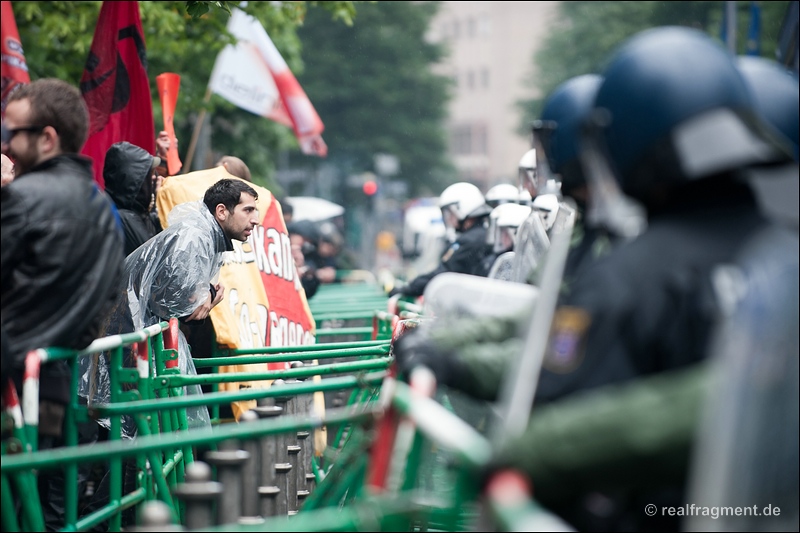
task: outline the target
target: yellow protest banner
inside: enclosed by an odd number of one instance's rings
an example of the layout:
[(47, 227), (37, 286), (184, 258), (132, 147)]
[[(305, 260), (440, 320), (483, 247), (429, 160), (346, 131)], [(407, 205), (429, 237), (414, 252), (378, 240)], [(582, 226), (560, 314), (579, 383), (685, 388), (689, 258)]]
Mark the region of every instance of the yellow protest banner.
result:
[[(225, 299), (212, 310), (210, 316), (215, 332), (217, 343), (228, 348), (256, 348), (270, 346), (292, 346), (315, 343), (315, 324), (292, 257), (287, 230), (279, 204), (268, 189), (249, 183), (258, 194), (257, 205), (262, 220), (245, 243), (233, 240), (234, 250), (225, 254), (220, 274), (220, 282), (225, 288)], [(223, 166), (165, 178), (157, 198), (157, 207), (162, 227), (167, 227), (169, 212), (178, 204), (202, 199), (206, 189), (222, 178), (239, 179), (226, 171)], [(287, 368), (287, 363), (271, 363), (260, 365), (232, 365), (220, 368), (219, 372), (258, 372)], [(242, 388), (265, 388), (271, 383), (255, 381), (242, 383), (225, 383), (219, 385), (220, 390), (236, 391)], [(256, 405), (256, 401), (232, 403), (232, 409), (237, 420), (242, 413)], [(315, 400), (315, 409), (325, 409)]]

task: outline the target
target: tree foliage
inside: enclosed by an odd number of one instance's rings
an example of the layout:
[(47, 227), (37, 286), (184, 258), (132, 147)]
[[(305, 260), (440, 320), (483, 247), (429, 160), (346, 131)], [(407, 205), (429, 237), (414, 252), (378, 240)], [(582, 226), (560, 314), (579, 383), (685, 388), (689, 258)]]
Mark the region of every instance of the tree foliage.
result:
[[(698, 28), (715, 37), (719, 38), (725, 2), (689, 1), (666, 2), (648, 1), (593, 1), (559, 2), (558, 14), (542, 46), (533, 59), (537, 75), (528, 80), (543, 95), (547, 95), (559, 84), (574, 76), (601, 71), (604, 63), (616, 47), (629, 37), (640, 31), (655, 26), (680, 25)], [(761, 55), (774, 59), (778, 35), (788, 2), (760, 2), (762, 12)], [(520, 101), (519, 106), (522, 117), (519, 131), (527, 132), (531, 121), (540, 114), (543, 98)], [(737, 13), (739, 53), (744, 53), (749, 17), (750, 2), (737, 2)]]
[[(163, 124), (155, 77), (164, 72), (173, 72), (182, 76), (175, 123), (181, 157), (185, 159), (194, 124), (201, 109), (207, 108), (212, 128), (212, 144), (215, 153), (235, 155), (248, 162), (256, 182), (274, 190), (275, 154), (282, 149), (297, 149), (297, 144), (290, 129), (237, 108), (215, 95), (207, 104), (204, 98), (216, 55), (233, 39), (226, 29), (231, 10), (245, 2), (139, 2), (147, 53), (148, 67), (156, 124)], [(96, 1), (68, 1), (38, 2), (16, 1), (12, 5), (32, 79), (55, 77), (77, 85), (82, 75), (102, 2)], [(293, 71), (297, 74), (303, 70), (302, 47), (296, 31), (310, 11), (324, 11), (326, 24), (346, 26), (353, 24), (357, 2), (248, 2), (243, 9), (260, 21)]]
[(379, 2), (359, 6), (357, 23), (351, 27), (327, 23), (323, 14), (311, 12), (297, 32), (304, 46), (303, 58), (307, 70), (298, 78), (326, 126), (324, 137), (329, 147), (329, 159), (337, 168), (341, 179), (348, 175), (373, 170), (373, 155), (380, 153), (392, 154), (399, 159), (400, 173), (394, 179), (407, 182), (411, 195), (425, 189), (438, 190), (451, 179), (451, 168), (446, 160), (446, 139), (444, 127), (451, 81), (431, 72), (431, 65), (441, 60), (443, 48), (424, 40), (430, 21), (439, 6), (433, 2)]

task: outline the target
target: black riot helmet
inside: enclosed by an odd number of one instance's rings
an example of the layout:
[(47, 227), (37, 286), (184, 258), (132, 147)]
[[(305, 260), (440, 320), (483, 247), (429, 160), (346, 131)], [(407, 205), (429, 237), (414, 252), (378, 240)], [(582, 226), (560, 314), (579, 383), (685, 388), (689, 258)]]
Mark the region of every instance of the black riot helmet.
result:
[(705, 33), (685, 27), (660, 27), (641, 32), (624, 43), (612, 56), (602, 74), (604, 79), (598, 91), (588, 136), (605, 156), (624, 193), (648, 205), (654, 198), (686, 182), (722, 175), (747, 166), (788, 161), (790, 157), (784, 145), (764, 127), (755, 110), (753, 99), (730, 53)]
[(592, 109), (597, 91), (602, 81), (601, 76), (594, 74), (585, 74), (567, 80), (554, 89), (546, 99), (541, 114), (540, 121), (534, 123), (534, 136), (538, 135), (550, 170), (560, 178), (562, 192), (569, 197), (576, 188), (586, 184), (586, 179), (583, 172), (579, 156), (579, 149), (581, 125)]
[(737, 60), (737, 65), (754, 97), (756, 108), (768, 124), (773, 127), (790, 142), (795, 159), (798, 160), (798, 151), (800, 123), (800, 100), (798, 96), (798, 75), (774, 61), (766, 58), (754, 56), (739, 56)]

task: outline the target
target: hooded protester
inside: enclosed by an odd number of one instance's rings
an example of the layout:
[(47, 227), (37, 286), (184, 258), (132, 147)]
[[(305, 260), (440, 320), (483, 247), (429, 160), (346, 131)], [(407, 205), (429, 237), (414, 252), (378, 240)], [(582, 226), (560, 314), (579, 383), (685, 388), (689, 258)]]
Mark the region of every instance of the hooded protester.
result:
[(158, 177), (155, 170), (161, 163), (161, 158), (152, 155), (145, 150), (128, 142), (120, 142), (112, 145), (106, 154), (103, 172), (105, 183), (105, 190), (115, 203), (119, 212), (125, 235), (125, 254), (128, 255), (158, 232), (160, 228), (154, 220), (155, 196)]

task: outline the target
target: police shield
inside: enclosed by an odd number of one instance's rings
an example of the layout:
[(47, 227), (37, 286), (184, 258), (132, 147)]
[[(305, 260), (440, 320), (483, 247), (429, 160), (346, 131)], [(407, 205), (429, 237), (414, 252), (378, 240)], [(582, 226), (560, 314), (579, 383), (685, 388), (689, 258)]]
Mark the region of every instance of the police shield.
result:
[(445, 272), (434, 277), (427, 286), (424, 293), (424, 301), (425, 315), (443, 318), (518, 316), (531, 309), (538, 293), (537, 288), (528, 286), (521, 287), (516, 283), (464, 274)]
[(496, 279), (506, 281), (513, 281), (513, 266), (515, 254), (515, 251), (510, 251), (504, 253), (497, 257), (490, 270), (487, 277), (491, 279)]
[(533, 212), (520, 227), (518, 231), (514, 248), (515, 252), (512, 269), (512, 282), (525, 283), (531, 274), (538, 269), (550, 245), (550, 241), (539, 213)]
[(799, 251), (797, 234), (773, 229), (759, 235), (737, 266), (718, 271), (714, 279), (724, 316), (711, 345), (712, 381), (695, 451), (689, 499), (700, 511), (690, 514), (686, 524), (686, 531), (797, 531), (800, 520), (798, 505), (800, 498), (798, 471), (800, 380), (798, 327)]

